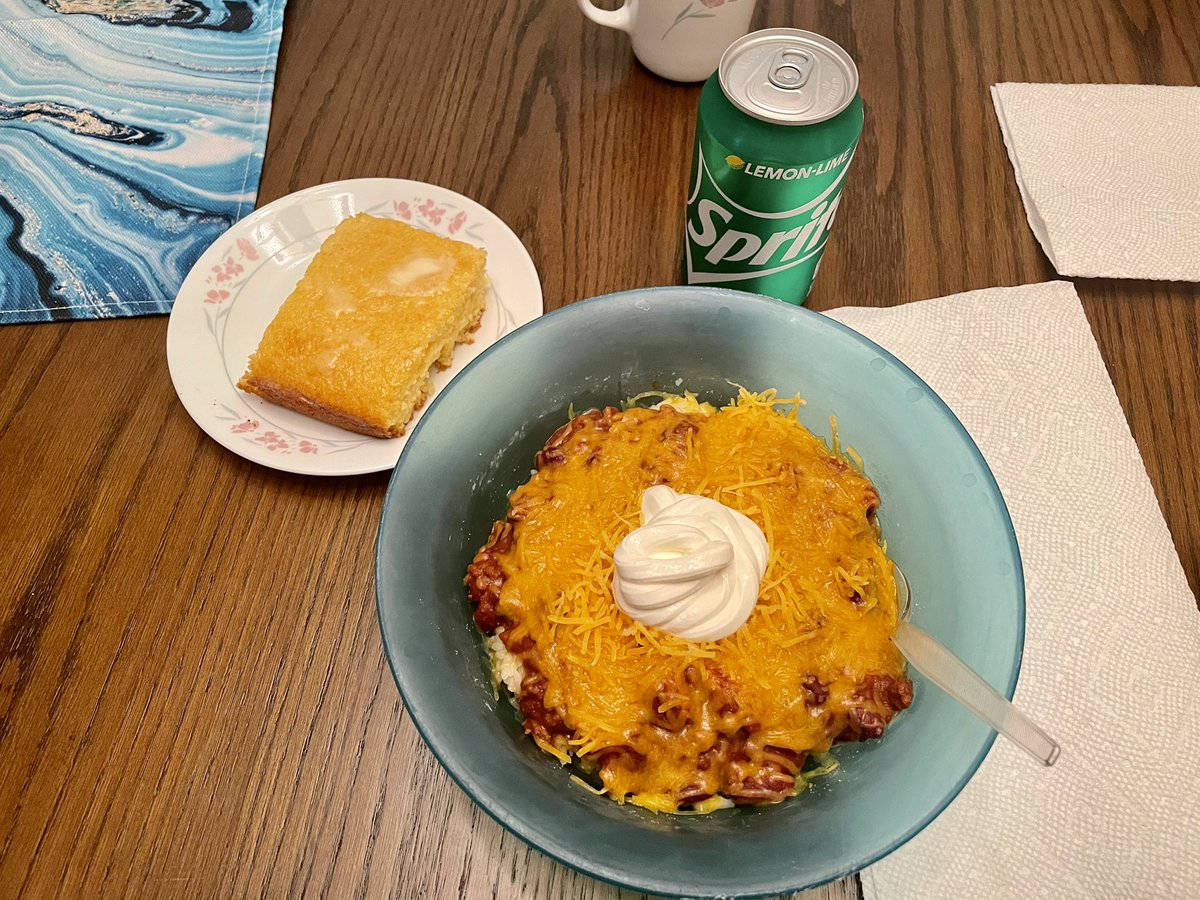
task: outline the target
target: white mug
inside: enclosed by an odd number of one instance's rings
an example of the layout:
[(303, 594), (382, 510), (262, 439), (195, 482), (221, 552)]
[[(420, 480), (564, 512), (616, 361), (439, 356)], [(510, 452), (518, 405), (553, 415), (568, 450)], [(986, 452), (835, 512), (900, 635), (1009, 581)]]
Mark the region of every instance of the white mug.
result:
[(647, 68), (666, 79), (683, 82), (704, 81), (715, 71), (725, 48), (748, 31), (756, 0), (625, 0), (619, 9), (610, 11), (599, 9), (589, 0), (578, 0), (579, 7), (586, 17), (599, 24), (629, 33), (635, 57)]

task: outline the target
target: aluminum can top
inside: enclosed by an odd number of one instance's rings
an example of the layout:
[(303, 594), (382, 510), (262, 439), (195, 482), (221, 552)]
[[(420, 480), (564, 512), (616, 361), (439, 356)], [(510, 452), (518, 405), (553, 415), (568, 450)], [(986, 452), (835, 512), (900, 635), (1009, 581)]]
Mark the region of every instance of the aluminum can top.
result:
[(773, 28), (750, 33), (731, 44), (723, 55), (718, 68), (718, 79), (723, 92), (732, 104), (743, 112), (759, 120), (782, 125), (806, 125), (828, 120), (846, 108), (856, 95), (859, 78), (855, 62), (842, 47), (824, 36), (799, 29)]

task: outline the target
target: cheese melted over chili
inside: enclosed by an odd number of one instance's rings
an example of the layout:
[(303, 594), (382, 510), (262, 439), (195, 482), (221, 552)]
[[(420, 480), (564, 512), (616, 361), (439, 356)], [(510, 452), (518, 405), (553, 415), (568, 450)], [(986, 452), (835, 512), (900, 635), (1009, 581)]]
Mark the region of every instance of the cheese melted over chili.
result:
[[(467, 578), (480, 630), (497, 633), (525, 668), (518, 698), (527, 730), (547, 752), (596, 770), (608, 795), (665, 812), (720, 796), (747, 803), (776, 802), (796, 791), (797, 775), (809, 753), (827, 751), (835, 741), (878, 737), (894, 714), (912, 701), (902, 658), (890, 640), (898, 619), (894, 575), (874, 519), (880, 496), (867, 478), (796, 421), (797, 399), (782, 413), (773, 393), (742, 393), (737, 402), (709, 415), (672, 408), (593, 411), (577, 417), (553, 436), (538, 457), (538, 472), (511, 496), (509, 512), (474, 561)], [(621, 611), (612, 599), (613, 551), (638, 522), (641, 493), (655, 483), (712, 498), (752, 518), (768, 537), (769, 560), (755, 610), (743, 628), (718, 642), (692, 642), (640, 624)]]

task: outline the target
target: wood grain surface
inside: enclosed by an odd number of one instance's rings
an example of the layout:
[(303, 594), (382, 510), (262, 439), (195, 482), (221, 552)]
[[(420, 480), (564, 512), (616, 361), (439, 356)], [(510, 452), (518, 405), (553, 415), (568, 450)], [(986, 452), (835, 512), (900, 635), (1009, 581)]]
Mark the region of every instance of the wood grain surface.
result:
[[(282, 474), (247, 463), (204, 436), (176, 400), (165, 362), (165, 317), (0, 328), (0, 897), (612, 897), (621, 892), (554, 864), (498, 828), (441, 773), (405, 715), (382, 653), (373, 600), (373, 544), (387, 475), (322, 480)], [(569, 0), (454, 3), (290, 0), (259, 203), (316, 183), (374, 174), (432, 181), (473, 197), (499, 214), (526, 243), (542, 275), (547, 309), (610, 290), (677, 282), (684, 196), (698, 88), (663, 82), (634, 63), (626, 36), (588, 23)], [(1027, 224), (987, 91), (999, 81), (1125, 82), (1194, 85), (1200, 82), (1200, 6), (1189, 1), (777, 1), (759, 3), (756, 26), (796, 25), (820, 32), (846, 46), (859, 65), (868, 123), (810, 306), (890, 305), (972, 289), (1055, 279)], [(1078, 289), (1192, 586), (1200, 584), (1200, 383), (1197, 285), (1079, 280)], [(851, 879), (812, 893), (821, 899), (859, 896)]]

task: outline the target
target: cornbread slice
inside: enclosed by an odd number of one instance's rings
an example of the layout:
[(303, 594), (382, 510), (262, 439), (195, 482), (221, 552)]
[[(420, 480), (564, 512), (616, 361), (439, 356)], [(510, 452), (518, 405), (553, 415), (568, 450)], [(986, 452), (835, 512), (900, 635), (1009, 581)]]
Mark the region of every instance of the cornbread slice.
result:
[(486, 252), (468, 244), (429, 233), (399, 221), (360, 214), (343, 221), (325, 242), (266, 330), (237, 387), (269, 401), (348, 430), (379, 437), (398, 437), (431, 391), (430, 368), (449, 366), (456, 344), (471, 341), (484, 309)]

